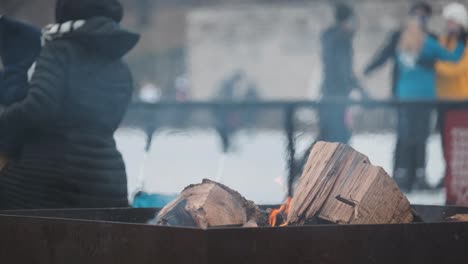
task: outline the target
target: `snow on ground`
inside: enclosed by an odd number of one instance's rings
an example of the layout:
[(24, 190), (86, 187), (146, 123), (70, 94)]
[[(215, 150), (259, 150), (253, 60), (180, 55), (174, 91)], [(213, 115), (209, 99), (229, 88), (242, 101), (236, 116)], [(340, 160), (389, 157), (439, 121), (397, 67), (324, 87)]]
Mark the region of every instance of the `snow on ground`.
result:
[[(145, 191), (170, 194), (179, 192), (187, 185), (200, 182), (204, 178), (208, 178), (218, 180), (243, 194), (247, 198), (261, 204), (281, 203), (285, 196), (286, 158), (285, 150), (286, 142), (283, 134), (279, 132), (264, 132), (253, 134), (239, 132), (235, 139), (235, 152), (225, 155), (221, 154), (218, 137), (215, 132), (207, 131), (195, 131), (175, 133), (167, 132), (159, 133), (154, 139), (150, 153), (146, 156), (144, 151), (145, 141), (145, 135), (138, 130), (126, 129), (120, 129), (116, 136), (118, 146), (124, 157), (127, 167), (130, 194), (136, 190), (143, 178)], [(392, 154), (395, 138), (394, 134), (366, 134), (355, 136), (351, 143), (357, 150), (369, 156), (373, 164), (381, 166), (388, 172), (392, 171)], [(444, 169), (439, 136), (432, 136), (428, 148), (428, 174), (429, 182), (435, 185), (439, 181)], [(413, 204), (444, 204), (444, 192), (420, 192), (408, 196)], [(303, 147), (310, 142), (299, 141), (298, 145)]]

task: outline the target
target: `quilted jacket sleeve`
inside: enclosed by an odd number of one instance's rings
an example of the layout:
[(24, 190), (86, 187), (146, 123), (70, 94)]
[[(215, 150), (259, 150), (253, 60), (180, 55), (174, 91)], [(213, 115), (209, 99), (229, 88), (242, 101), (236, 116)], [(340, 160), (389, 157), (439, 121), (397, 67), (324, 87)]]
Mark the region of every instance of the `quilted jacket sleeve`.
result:
[(6, 108), (4, 112), (0, 115), (0, 151), (4, 149), (6, 144), (10, 142), (14, 142), (17, 137), (24, 134), (25, 131), (39, 129), (44, 126), (47, 126), (54, 122), (59, 116), (65, 93), (67, 73), (67, 55), (66, 46), (58, 40), (45, 46), (38, 59), (37, 64), (27, 95), (25, 99)]

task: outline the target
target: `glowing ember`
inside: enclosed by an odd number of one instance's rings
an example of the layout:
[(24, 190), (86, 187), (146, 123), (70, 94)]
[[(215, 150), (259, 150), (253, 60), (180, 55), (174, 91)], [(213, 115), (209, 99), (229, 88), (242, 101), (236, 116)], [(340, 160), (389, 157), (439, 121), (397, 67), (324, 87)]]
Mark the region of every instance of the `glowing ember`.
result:
[[(278, 209), (273, 210), (271, 214), (270, 213), (269, 221), (270, 225), (274, 227), (277, 226), (277, 216), (282, 213), (283, 213), (287, 215), (289, 212), (292, 199), (292, 198), (289, 197), (286, 202), (285, 204), (284, 204)], [(287, 226), (287, 222), (286, 221), (280, 225), (282, 227)]]

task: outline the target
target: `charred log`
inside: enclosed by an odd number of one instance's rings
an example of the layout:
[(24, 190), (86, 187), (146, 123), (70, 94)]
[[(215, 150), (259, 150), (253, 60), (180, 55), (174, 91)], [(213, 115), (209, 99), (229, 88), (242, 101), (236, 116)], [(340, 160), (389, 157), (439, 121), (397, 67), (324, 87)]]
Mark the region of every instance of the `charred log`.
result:
[(203, 180), (202, 184), (192, 185), (186, 188), (174, 202), (163, 208), (156, 218), (156, 224), (162, 225), (192, 227), (207, 229), (205, 228), (224, 226), (238, 226), (255, 227), (265, 222), (265, 212), (263, 212), (252, 202), (247, 200), (237, 192), (221, 184), (208, 180)]

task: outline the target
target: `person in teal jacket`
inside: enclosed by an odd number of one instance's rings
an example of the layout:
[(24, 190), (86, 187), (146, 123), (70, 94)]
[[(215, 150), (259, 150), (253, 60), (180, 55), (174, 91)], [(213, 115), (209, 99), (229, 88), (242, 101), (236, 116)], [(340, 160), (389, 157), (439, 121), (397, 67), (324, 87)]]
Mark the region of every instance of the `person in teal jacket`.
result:
[[(460, 60), (464, 52), (464, 46), (461, 42), (453, 52), (446, 49), (433, 37), (426, 33), (425, 23), (420, 19), (414, 18), (409, 21), (402, 34), (398, 48), (399, 79), (397, 89), (397, 95), (400, 100), (433, 100), (437, 98), (436, 91), (436, 71), (432, 68), (424, 67), (416, 63), (420, 60), (447, 61), (456, 62)], [(426, 182), (426, 150), (427, 140), (430, 134), (431, 113), (432, 109), (417, 107), (401, 107), (398, 112), (398, 143), (401, 147), (396, 154), (401, 162), (399, 162), (399, 167), (395, 169), (395, 179), (403, 189), (409, 192), (414, 188), (425, 189), (430, 188)]]
[[(397, 90), (398, 98), (404, 100), (428, 100), (437, 98), (436, 87), (436, 73), (434, 69), (422, 66), (413, 61), (411, 55), (400, 53), (398, 58), (400, 66), (400, 77)], [(424, 41), (419, 57), (415, 59), (436, 60), (456, 62), (460, 60), (464, 50), (464, 45), (460, 43), (454, 52), (446, 50), (434, 37), (427, 36)]]

